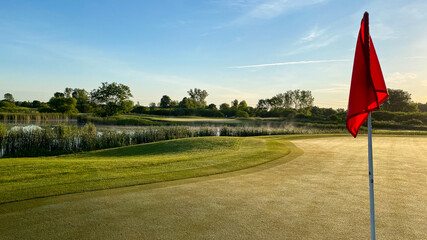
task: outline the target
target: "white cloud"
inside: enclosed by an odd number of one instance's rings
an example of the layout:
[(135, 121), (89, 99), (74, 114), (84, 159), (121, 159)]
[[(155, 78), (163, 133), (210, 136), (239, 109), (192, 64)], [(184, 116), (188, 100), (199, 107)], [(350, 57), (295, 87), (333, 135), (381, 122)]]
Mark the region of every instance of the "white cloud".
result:
[(400, 11), (404, 14), (408, 16), (410, 16), (417, 19), (424, 19), (427, 15), (425, 10), (427, 9), (427, 3), (425, 2), (414, 2), (401, 8)]
[(324, 34), (325, 30), (323, 29), (318, 29), (317, 25), (316, 27), (309, 31), (308, 34), (300, 39), (301, 42), (309, 42), (314, 40)]
[(396, 87), (397, 86), (402, 86), (410, 80), (417, 78), (417, 74), (413, 73), (409, 73), (393, 72), (395, 73), (388, 74), (385, 78), (386, 83)]
[(310, 51), (328, 46), (333, 43), (337, 41), (340, 37), (339, 35), (335, 35), (327, 34), (328, 28), (320, 29), (316, 26), (314, 28), (309, 31), (302, 37), (294, 43), (294, 47), (289, 51), (284, 52), (283, 56), (288, 56), (298, 54), (303, 52)]
[(377, 22), (379, 23), (371, 24), (370, 29), (372, 38), (375, 39), (382, 40), (395, 39), (400, 37), (398, 35), (393, 28), (387, 25), (382, 22)]
[(314, 60), (304, 61), (286, 62), (274, 63), (264, 64), (252, 65), (236, 66), (228, 67), (231, 68), (237, 69), (250, 68), (256, 68), (274, 66), (288, 65), (303, 64), (324, 63), (335, 62), (342, 62), (351, 61), (348, 59), (336, 59), (334, 60)]
[(409, 57), (405, 57), (405, 58), (410, 59), (427, 59), (427, 56), (413, 56)]
[(249, 9), (246, 12), (235, 20), (234, 23), (240, 24), (245, 23), (251, 20), (256, 19), (270, 19), (278, 17), (291, 11), (297, 10), (303, 7), (322, 3), (328, 0), (301, 0), (297, 1), (285, 0), (268, 0), (266, 1), (249, 1), (251, 2), (234, 1), (234, 6), (240, 6), (245, 9)]
[(331, 86), (329, 88), (313, 89), (312, 92), (325, 93), (347, 93), (349, 90), (350, 86), (346, 84), (331, 84)]

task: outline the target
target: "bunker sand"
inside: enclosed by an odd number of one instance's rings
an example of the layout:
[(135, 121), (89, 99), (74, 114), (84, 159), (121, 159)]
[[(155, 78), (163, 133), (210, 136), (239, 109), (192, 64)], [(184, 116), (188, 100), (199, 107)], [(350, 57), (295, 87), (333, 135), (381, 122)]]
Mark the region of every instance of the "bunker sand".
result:
[[(287, 157), (254, 168), (228, 174), (156, 184), (92, 192), (0, 205), (0, 239), (199, 239), (370, 239), (367, 149), (367, 137), (360, 136), (356, 139), (344, 137), (305, 139), (292, 141), (304, 154), (295, 149)], [(374, 162), (377, 233), (378, 239), (427, 239), (427, 137), (374, 137)]]

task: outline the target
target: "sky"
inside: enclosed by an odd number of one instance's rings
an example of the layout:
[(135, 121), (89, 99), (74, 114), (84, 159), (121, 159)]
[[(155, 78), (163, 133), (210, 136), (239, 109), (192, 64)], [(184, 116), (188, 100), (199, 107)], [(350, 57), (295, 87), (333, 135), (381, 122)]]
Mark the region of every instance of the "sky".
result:
[(314, 104), (321, 107), (347, 108), (356, 39), (364, 12), (368, 11), (370, 15), (370, 31), (384, 75), (387, 87), (408, 91), (415, 102), (427, 103), (427, 1), (395, 0), (370, 1), (324, 0), (185, 0), (141, 1), (137, 0), (97, 1), (76, 0), (68, 1), (47, 0), (41, 1), (0, 1), (0, 94), (11, 92), (18, 101), (35, 100), (48, 101), (55, 91), (63, 91), (65, 87), (82, 88), (90, 91), (100, 86), (102, 82), (117, 82), (130, 86), (134, 102), (145, 106), (152, 102), (158, 103), (164, 94), (175, 100), (181, 100), (191, 88), (205, 89), (209, 94), (206, 102), (215, 104), (228, 103), (235, 99), (246, 100), (249, 105), (255, 106), (259, 99), (269, 98), (279, 93), (297, 89), (310, 90), (315, 98)]

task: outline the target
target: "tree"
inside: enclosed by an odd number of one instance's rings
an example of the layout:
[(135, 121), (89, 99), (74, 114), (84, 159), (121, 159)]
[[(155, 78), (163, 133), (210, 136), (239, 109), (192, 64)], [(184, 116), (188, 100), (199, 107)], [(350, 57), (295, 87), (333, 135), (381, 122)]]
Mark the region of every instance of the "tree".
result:
[(73, 97), (71, 96), (73, 92), (73, 89), (71, 88), (67, 88), (69, 87), (65, 88), (64, 93), (64, 97), (69, 98)]
[(257, 106), (257, 108), (261, 110), (268, 111), (270, 107), (269, 101), (265, 99), (259, 99)]
[(49, 105), (45, 103), (41, 103), (40, 107), (38, 109), (39, 112), (42, 113), (47, 113), (54, 112), (54, 111)]
[(286, 108), (291, 108), (293, 104), (294, 100), (294, 95), (292, 91), (287, 91), (287, 92), (283, 94), (283, 106)]
[(37, 100), (34, 100), (32, 103), (32, 108), (39, 108), (41, 106), (41, 102)]
[(172, 108), (176, 108), (179, 107), (179, 101), (175, 100), (172, 100), (170, 103), (170, 107)]
[(133, 101), (129, 100), (125, 100), (121, 102), (121, 112), (124, 113), (128, 113), (132, 111), (133, 107)]
[(238, 108), (238, 103), (240, 102), (236, 99), (232, 101), (231, 104), (231, 108), (235, 110), (239, 109)]
[(149, 104), (149, 107), (152, 112), (153, 111), (154, 111), (156, 107), (156, 103), (152, 102)]
[(76, 108), (76, 106), (77, 100), (73, 98), (57, 97), (53, 97), (49, 100), (48, 104), (51, 109), (56, 112), (67, 113), (77, 113), (78, 111)]
[(226, 103), (222, 103), (220, 106), (220, 110), (224, 111), (225, 110), (229, 110), (230, 109), (230, 105)]
[(246, 102), (247, 101), (243, 100), (238, 104), (238, 110), (245, 111), (247, 112), (248, 111), (248, 107)]
[(11, 93), (8, 93), (4, 94), (4, 100), (9, 102), (14, 103), (15, 101), (13, 95)]
[(236, 117), (239, 118), (248, 118), (249, 116), (249, 115), (246, 111), (238, 110), (236, 113)]
[(270, 99), (263, 100), (261, 99), (258, 104), (264, 108), (264, 109), (268, 106), (273, 109), (282, 108), (288, 109), (289, 108), (293, 108), (298, 110), (305, 109), (312, 107), (314, 101), (314, 97), (312, 96), (311, 91), (303, 90), (290, 90), (284, 93), (280, 93)]
[(207, 108), (213, 110), (217, 110), (217, 109), (216, 105), (212, 103), (213, 104), (209, 104)]
[(55, 92), (54, 95), (55, 98), (65, 97), (64, 93), (60, 92)]
[(420, 103), (418, 104), (418, 108), (420, 112), (427, 112), (427, 102), (424, 104)]
[(313, 106), (314, 98), (311, 93), (311, 91), (307, 90), (302, 90), (300, 93), (300, 105), (300, 109), (306, 109)]
[(195, 99), (201, 106), (201, 107), (205, 107), (206, 106), (206, 102), (205, 100), (208, 95), (207, 91), (205, 90), (203, 90), (196, 88), (193, 89), (195, 90), (191, 89), (188, 91), (187, 92), (190, 96), (191, 99)]
[(293, 92), (294, 108), (296, 109), (300, 109), (301, 107), (301, 93), (299, 89), (298, 90), (294, 90)]
[(201, 105), (196, 99), (192, 98), (190, 98), (184, 97), (180, 103), (179, 102), (179, 106), (180, 108), (191, 109), (196, 109), (201, 107)]
[(407, 92), (400, 89), (388, 89), (389, 95), (389, 97), (384, 102), (381, 107), (383, 110), (395, 112), (414, 112), (418, 110), (416, 104), (411, 102), (411, 96), (412, 95)]
[(123, 107), (123, 102), (129, 99), (132, 95), (129, 87), (123, 84), (119, 84), (114, 82), (110, 84), (107, 82), (102, 82), (102, 86), (97, 89), (95, 89), (90, 93), (91, 99), (94, 103), (101, 105), (105, 111), (100, 114), (109, 116), (117, 114), (125, 110), (121, 107)]
[(188, 98), (186, 97), (184, 97), (179, 104), (179, 108), (183, 108), (186, 109), (188, 108)]
[(7, 111), (8, 110), (10, 110), (16, 107), (15, 103), (7, 101), (8, 100), (3, 100), (1, 101), (0, 102), (0, 108), (2, 108)]
[(282, 101), (282, 100), (279, 95), (278, 97), (277, 95), (273, 97), (272, 98), (267, 100), (269, 105), (274, 109), (279, 108), (281, 107), (283, 102)]
[(27, 101), (21, 101), (23, 102), (18, 101), (14, 103), (16, 104), (16, 106), (24, 107), (29, 108), (33, 107), (32, 106), (31, 102)]
[(72, 90), (71, 97), (75, 98), (77, 101), (76, 107), (79, 111), (80, 112), (85, 113), (90, 112), (92, 111), (92, 107), (89, 102), (89, 98), (88, 93), (85, 89), (82, 89), (76, 88)]
[(169, 96), (165, 95), (161, 98), (160, 103), (160, 107), (163, 108), (167, 108), (171, 107), (171, 98)]

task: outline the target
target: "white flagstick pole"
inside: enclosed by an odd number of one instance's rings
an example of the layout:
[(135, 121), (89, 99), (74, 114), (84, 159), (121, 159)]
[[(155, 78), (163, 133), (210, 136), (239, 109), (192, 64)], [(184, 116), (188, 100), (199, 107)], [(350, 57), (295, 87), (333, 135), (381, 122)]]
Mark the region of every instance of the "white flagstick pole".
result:
[(368, 119), (368, 149), (369, 169), (369, 182), (370, 202), (370, 213), (371, 233), (371, 240), (375, 240), (375, 221), (374, 200), (374, 196), (373, 175), (373, 161), (372, 140), (372, 131), (371, 116), (371, 112), (369, 112)]

